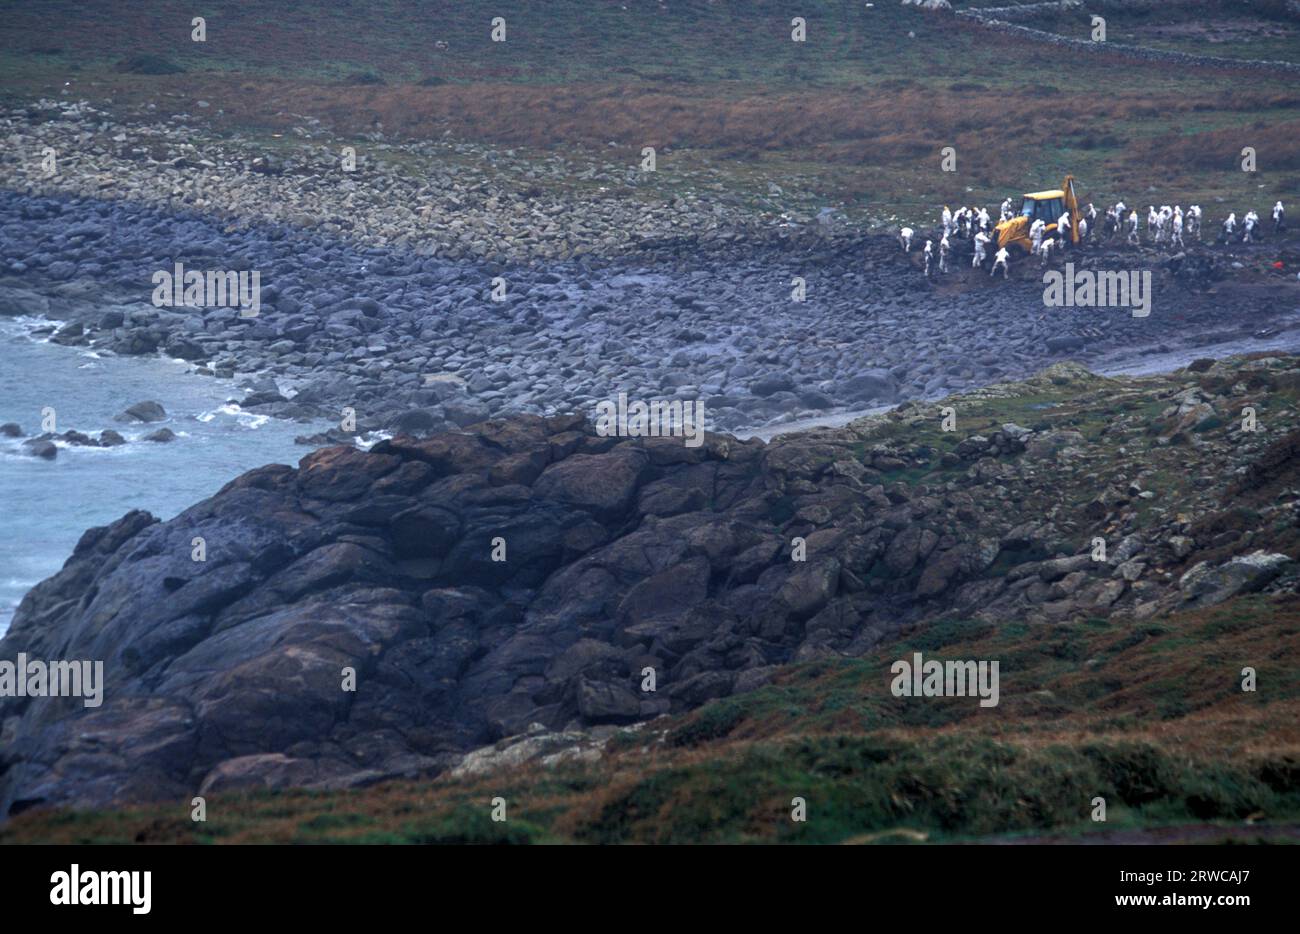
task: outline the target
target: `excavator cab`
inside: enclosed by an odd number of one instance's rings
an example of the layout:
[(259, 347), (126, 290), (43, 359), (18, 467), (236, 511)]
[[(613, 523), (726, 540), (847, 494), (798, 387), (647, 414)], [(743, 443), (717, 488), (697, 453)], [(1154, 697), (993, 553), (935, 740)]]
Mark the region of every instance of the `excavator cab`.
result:
[(1020, 215), (1029, 219), (1031, 224), (1036, 220), (1042, 219), (1046, 225), (1055, 225), (1060, 216), (1065, 212), (1064, 192), (1060, 190), (1052, 190), (1025, 195)]
[(1077, 245), (1079, 241), (1077, 226), (1079, 211), (1073, 176), (1067, 175), (1060, 189), (1028, 193), (1024, 194), (1020, 212), (1009, 220), (998, 223), (994, 229), (994, 241), (998, 247), (1004, 247), (1014, 242), (1028, 253), (1032, 248), (1029, 230), (1034, 222), (1041, 219), (1046, 226), (1045, 234), (1054, 234), (1061, 216), (1068, 214), (1070, 219), (1069, 230), (1071, 241)]

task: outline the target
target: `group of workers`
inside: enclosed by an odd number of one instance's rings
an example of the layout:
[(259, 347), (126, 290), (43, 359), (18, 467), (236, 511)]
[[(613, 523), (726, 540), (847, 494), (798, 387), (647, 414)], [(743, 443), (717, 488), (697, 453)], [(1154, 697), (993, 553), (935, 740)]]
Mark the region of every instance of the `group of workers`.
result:
[[(1077, 220), (1067, 211), (1056, 219), (1055, 236), (1047, 236), (1048, 223), (1041, 218), (1033, 220), (1028, 232), (1032, 254), (1039, 257), (1042, 265), (1047, 265), (1055, 252), (1067, 249), (1073, 242), (1071, 227), (1077, 225), (1078, 242), (1082, 243), (1092, 237), (1099, 242), (1108, 242), (1122, 235), (1129, 245), (1140, 246), (1139, 215), (1121, 200), (1106, 210), (1099, 224), (1097, 211), (1091, 202), (1077, 214)], [(954, 238), (970, 239), (973, 245), (971, 267), (980, 269), (986, 261), (990, 244), (995, 244), (994, 224), (988, 211), (982, 207), (959, 207), (955, 212), (945, 205), (940, 218), (942, 233), (937, 244), (927, 237), (922, 250), (925, 276), (930, 277), (935, 264), (942, 275), (950, 272)], [(1202, 232), (1202, 208), (1193, 204), (1185, 211), (1178, 205), (1149, 205), (1146, 228), (1149, 243), (1183, 249), (1186, 236), (1200, 241)], [(1223, 223), (1218, 242), (1223, 243), (1238, 239), (1245, 243), (1254, 242), (1259, 236), (1260, 219), (1252, 209), (1243, 218), (1239, 225), (1235, 213), (1230, 213)], [(1000, 246), (994, 254), (990, 277), (1000, 270), (1007, 278), (1010, 254), (1005, 246)], [(1279, 199), (1272, 209), (1273, 232), (1280, 233), (1286, 230), (1284, 206)], [(899, 230), (900, 246), (909, 253), (917, 236), (913, 228), (905, 226)], [(1011, 197), (1000, 205), (1000, 222), (1014, 217)]]

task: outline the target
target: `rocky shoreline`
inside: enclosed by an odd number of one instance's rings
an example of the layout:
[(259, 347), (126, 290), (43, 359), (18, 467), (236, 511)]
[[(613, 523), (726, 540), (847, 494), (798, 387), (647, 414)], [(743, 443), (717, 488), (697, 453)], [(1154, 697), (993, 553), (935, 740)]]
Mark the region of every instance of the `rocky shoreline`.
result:
[[(221, 137), (203, 127), (203, 117), (180, 114), (164, 122), (146, 111), (133, 120), (101, 111), (86, 102), (39, 100), (22, 109), (0, 113), (0, 130), (12, 145), (0, 163), (0, 187), (28, 193), (131, 202), (169, 212), (200, 211), (237, 227), (256, 221), (315, 231), (326, 236), (448, 260), (471, 260), (499, 265), (562, 261), (688, 247), (692, 252), (750, 240), (769, 232), (777, 211), (760, 216), (729, 193), (714, 189), (708, 172), (674, 169), (674, 179), (695, 183), (684, 193), (660, 192), (641, 168), (576, 155), (571, 158), (456, 141), (394, 141), (377, 132), (362, 140), (335, 141), (314, 118), (304, 118), (290, 139), (253, 140), (239, 134)], [(46, 173), (42, 156), (47, 148), (55, 153), (57, 172)], [(341, 165), (345, 146), (354, 152), (356, 165), (346, 172)], [(793, 217), (784, 232), (813, 218)]]
[[(954, 618), (1046, 625), (1091, 617), (1137, 622), (1187, 607), (1210, 606), (1245, 593), (1296, 589), (1300, 357), (1259, 355), (1142, 379), (1105, 380), (1063, 363), (1024, 383), (1003, 384), (951, 399), (961, 430), (944, 433), (938, 409), (910, 404), (850, 426), (759, 442), (713, 434), (696, 450), (671, 439), (599, 438), (579, 416), (517, 416), (423, 439), (397, 437), (364, 452), (346, 446), (316, 450), (298, 466), (256, 469), (167, 523), (137, 511), (85, 535), (63, 570), (28, 593), (0, 647), (0, 656), (103, 658), (107, 675), (103, 707), (11, 697), (0, 701), (0, 814), (41, 806), (170, 799), (251, 787), (347, 787), (391, 777), (480, 770), (492, 755), (464, 756), (500, 738), (529, 733), (538, 756), (555, 755), (569, 733), (639, 722), (764, 685), (784, 663), (862, 654), (901, 628)], [(1241, 411), (1256, 409), (1259, 431), (1242, 431)], [(599, 743), (583, 732), (576, 748), (597, 756)], [(192, 559), (196, 536), (206, 541), (205, 561)], [(656, 690), (644, 690), (646, 669), (656, 672)]]
[[(631, 398), (704, 401), (710, 429), (740, 432), (949, 393), (1030, 374), (1056, 360), (1208, 344), (1294, 323), (1294, 289), (1259, 278), (1259, 250), (1196, 248), (1172, 257), (1149, 250), (1096, 250), (1074, 258), (1080, 269), (1149, 267), (1156, 275), (1152, 316), (1133, 320), (1121, 309), (1044, 308), (1036, 260), (1007, 283), (971, 270), (960, 240), (953, 275), (930, 282), (890, 236), (860, 234), (833, 223), (792, 224), (691, 195), (665, 205), (626, 187), (589, 204), (584, 195), (529, 188), (530, 160), (501, 156), (509, 172), (448, 161), (433, 180), (383, 162), (344, 174), (326, 146), (275, 157), (247, 141), (208, 138), (187, 127), (119, 123), (84, 104), (42, 102), (0, 120), (21, 155), (0, 162), (0, 313), (65, 321), (53, 341), (121, 354), (166, 354), (193, 362), (201, 373), (232, 379), (249, 394), (231, 400), (258, 414), (339, 421), (345, 408), (355, 411), (356, 433), (428, 433), (515, 413), (584, 413), (625, 391)], [(261, 303), (256, 318), (231, 307), (155, 307), (153, 275), (181, 263), (190, 270), (252, 270), (260, 275)], [(1227, 310), (1212, 288), (1217, 280), (1249, 273), (1253, 284)], [(76, 154), (50, 179), (38, 172), (41, 145)], [(544, 247), (558, 211), (574, 225), (559, 252)], [(376, 143), (391, 157), (418, 155), (427, 144)], [(584, 181), (614, 182), (605, 165)], [(804, 282), (803, 302), (792, 299), (797, 277)]]
[[(1119, 351), (1159, 351), (1249, 336), (1294, 323), (1294, 309), (1267, 292), (1246, 293), (1226, 311), (1206, 285), (1225, 274), (1227, 260), (1203, 255), (1172, 265), (1159, 259), (1152, 317), (1133, 319), (1122, 309), (1042, 308), (1041, 284), (1031, 280), (990, 286), (977, 272), (937, 286), (928, 282), (888, 236), (825, 238), (811, 245), (735, 249), (685, 259), (662, 255), (515, 267), (461, 263), (360, 246), (315, 232), (252, 224), (235, 230), (204, 216), (166, 214), (125, 202), (45, 198), (0, 191), (0, 239), (8, 260), (0, 274), (0, 313), (63, 321), (53, 341), (120, 354), (164, 354), (190, 361), (204, 374), (233, 380), (248, 393), (231, 399), (250, 411), (282, 417), (341, 419), (344, 407), (355, 410), (356, 432), (432, 432), (514, 413), (592, 412), (596, 404), (626, 391), (631, 398), (704, 401), (711, 429), (740, 431), (951, 392), (1027, 374), (1065, 356), (1082, 360)], [(172, 308), (151, 305), (152, 275), (181, 261), (187, 269), (257, 269), (261, 275), (261, 308), (257, 317), (241, 317), (236, 307)], [(1133, 260), (1108, 254), (1078, 258), (1083, 269)], [(791, 280), (800, 273), (807, 280), (805, 301), (791, 301)], [(505, 301), (492, 301), (493, 280), (505, 281)]]

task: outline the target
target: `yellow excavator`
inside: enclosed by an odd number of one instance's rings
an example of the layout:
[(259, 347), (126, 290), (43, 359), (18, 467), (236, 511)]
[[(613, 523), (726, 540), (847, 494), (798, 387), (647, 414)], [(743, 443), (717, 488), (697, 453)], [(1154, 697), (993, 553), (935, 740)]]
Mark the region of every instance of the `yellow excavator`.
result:
[(993, 243), (999, 248), (1015, 243), (1028, 253), (1033, 249), (1029, 231), (1034, 221), (1041, 219), (1046, 224), (1045, 236), (1055, 233), (1061, 216), (1069, 214), (1069, 233), (1072, 243), (1079, 244), (1078, 222), (1080, 211), (1074, 185), (1074, 175), (1067, 175), (1060, 189), (1026, 193), (1019, 213), (1006, 221), (1002, 221), (994, 227)]

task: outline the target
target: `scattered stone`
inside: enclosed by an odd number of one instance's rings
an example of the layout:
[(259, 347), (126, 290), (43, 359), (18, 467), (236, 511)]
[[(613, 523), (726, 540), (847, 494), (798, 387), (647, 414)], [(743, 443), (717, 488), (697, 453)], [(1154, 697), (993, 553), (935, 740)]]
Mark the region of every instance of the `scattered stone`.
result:
[(43, 439), (31, 439), (24, 442), (22, 446), (24, 453), (36, 457), (49, 460), (56, 458), (58, 453), (58, 447), (51, 441)]
[(1238, 556), (1217, 567), (1205, 562), (1198, 563), (1181, 577), (1178, 584), (1184, 603), (1199, 606), (1213, 606), (1237, 595), (1259, 591), (1294, 563), (1294, 559), (1284, 554), (1265, 552), (1261, 550), (1247, 555)]
[(129, 421), (152, 422), (165, 419), (168, 415), (162, 405), (153, 401), (143, 401), (130, 406), (116, 417), (117, 421)]

